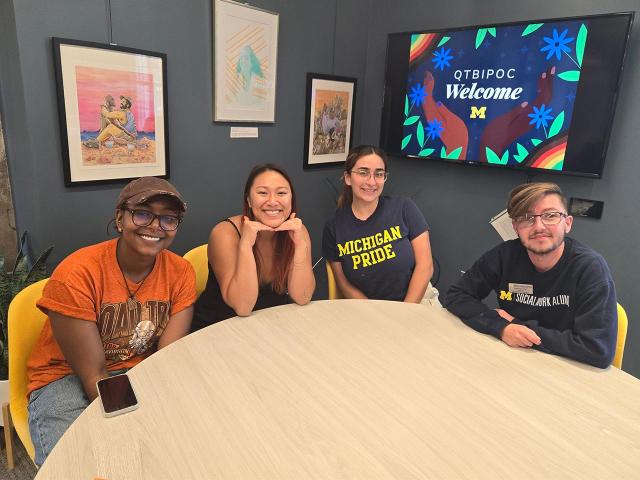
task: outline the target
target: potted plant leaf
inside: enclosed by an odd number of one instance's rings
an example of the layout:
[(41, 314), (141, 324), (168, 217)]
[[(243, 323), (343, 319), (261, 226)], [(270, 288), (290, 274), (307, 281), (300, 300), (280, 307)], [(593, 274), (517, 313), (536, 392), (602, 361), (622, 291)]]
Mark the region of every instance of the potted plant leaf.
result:
[[(11, 271), (5, 271), (4, 262), (4, 257), (0, 256), (0, 404), (8, 400), (8, 312), (9, 306), (14, 297), (25, 287), (47, 277), (46, 261), (54, 247), (50, 246), (41, 253), (35, 261), (31, 261), (28, 246), (28, 236), (26, 231), (21, 238), (18, 252), (13, 267)], [(3, 421), (0, 417), (0, 426)]]

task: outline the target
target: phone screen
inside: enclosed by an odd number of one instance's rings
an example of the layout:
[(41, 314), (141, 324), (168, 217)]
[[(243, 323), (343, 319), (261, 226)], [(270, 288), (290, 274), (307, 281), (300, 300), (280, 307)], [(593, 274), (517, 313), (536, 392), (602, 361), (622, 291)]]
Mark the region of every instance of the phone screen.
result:
[(137, 404), (137, 400), (128, 376), (125, 373), (100, 380), (97, 385), (103, 406), (104, 411), (106, 415), (116, 412), (120, 410), (129, 409)]

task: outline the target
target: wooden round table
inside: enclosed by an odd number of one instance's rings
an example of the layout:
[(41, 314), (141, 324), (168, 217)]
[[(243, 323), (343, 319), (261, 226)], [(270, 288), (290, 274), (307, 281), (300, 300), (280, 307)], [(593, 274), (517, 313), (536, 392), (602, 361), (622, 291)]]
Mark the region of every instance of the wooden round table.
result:
[(393, 302), (358, 300), (318, 301), (303, 307), (291, 305), (256, 312), (248, 318), (232, 318), (191, 335), (154, 354), (129, 372), (141, 404), (137, 411), (106, 419), (95, 400), (68, 430), (40, 470), (36, 479), (229, 479), (374, 478), (495, 479), (569, 479), (640, 478), (640, 381), (616, 368), (602, 370), (529, 349), (513, 349), (498, 340), (471, 330), (444, 309)]

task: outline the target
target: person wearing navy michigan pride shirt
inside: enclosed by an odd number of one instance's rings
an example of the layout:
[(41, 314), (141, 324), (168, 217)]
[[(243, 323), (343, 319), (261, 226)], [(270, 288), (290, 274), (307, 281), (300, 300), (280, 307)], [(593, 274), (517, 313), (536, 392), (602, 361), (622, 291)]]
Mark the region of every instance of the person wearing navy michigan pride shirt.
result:
[(343, 174), (344, 189), (338, 201), (338, 209), (333, 218), (326, 223), (323, 234), (323, 256), (328, 260), (340, 292), (345, 298), (391, 300), (440, 306), (436, 293), (429, 283), (433, 270), (430, 242), (427, 222), (418, 207), (408, 198), (382, 196), (384, 185), (388, 175), (386, 156), (382, 150), (369, 145), (360, 145), (352, 149), (347, 156)]
[[(507, 210), (519, 239), (504, 242), (483, 255), (448, 291), (444, 301), (446, 308), (475, 330), (492, 335), (513, 347), (531, 348), (566, 357), (601, 368), (606, 368), (614, 357), (617, 333), (617, 304), (614, 284), (608, 267), (603, 257), (581, 242), (565, 236), (571, 229), (573, 218), (567, 214), (567, 201), (560, 188), (554, 183), (531, 183), (518, 186), (510, 192)], [(499, 308), (492, 310), (481, 302), (493, 290), (497, 293)]]

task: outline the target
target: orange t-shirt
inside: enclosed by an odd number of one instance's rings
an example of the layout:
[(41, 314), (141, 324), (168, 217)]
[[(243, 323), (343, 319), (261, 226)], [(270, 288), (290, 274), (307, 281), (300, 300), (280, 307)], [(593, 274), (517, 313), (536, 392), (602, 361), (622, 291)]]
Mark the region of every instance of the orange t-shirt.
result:
[[(46, 285), (37, 306), (46, 314), (51, 311), (73, 318), (95, 322), (101, 338), (105, 354), (107, 371), (112, 371), (132, 367), (153, 352), (171, 316), (191, 306), (196, 301), (195, 274), (190, 263), (174, 253), (164, 250), (158, 254), (153, 269), (141, 285), (128, 281), (129, 290), (136, 293), (136, 308), (129, 309), (127, 305), (129, 294), (116, 259), (117, 238), (81, 249), (69, 256), (57, 267)], [(53, 335), (49, 318), (47, 318), (38, 341), (32, 352), (27, 365), (28, 381), (28, 393), (67, 375), (73, 373)]]

